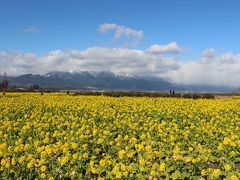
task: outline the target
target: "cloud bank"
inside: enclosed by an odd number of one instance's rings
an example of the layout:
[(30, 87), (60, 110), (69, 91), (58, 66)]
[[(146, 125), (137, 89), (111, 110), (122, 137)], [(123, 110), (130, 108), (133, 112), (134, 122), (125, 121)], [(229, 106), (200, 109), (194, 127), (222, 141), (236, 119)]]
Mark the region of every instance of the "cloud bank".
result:
[(154, 73), (157, 77), (162, 73), (167, 71), (171, 71), (179, 68), (178, 62), (175, 59), (148, 53), (148, 52), (140, 50), (133, 49), (117, 48), (108, 48), (92, 47), (82, 51), (78, 50), (69, 50), (65, 51), (59, 50), (52, 51), (40, 57), (36, 56), (37, 55), (31, 53), (11, 52), (0, 52), (0, 61), (2, 65), (0, 68), (1, 73), (7, 68), (8, 74), (17, 75), (27, 73), (38, 73), (42, 74), (51, 71), (99, 71), (126, 72), (138, 75), (145, 75), (152, 76)]
[(240, 87), (240, 54), (225, 53), (218, 55), (215, 54), (215, 50), (211, 49), (211, 51), (207, 50), (203, 50), (202, 56), (198, 59), (179, 64), (180, 68), (171, 72), (168, 72), (162, 75), (171, 79), (175, 82), (184, 84), (203, 85), (225, 86), (236, 87)]
[(141, 76), (148, 76), (161, 77), (169, 79), (173, 82), (183, 84), (226, 86), (236, 87), (240, 87), (240, 54), (227, 53), (216, 55), (214, 50), (204, 50), (198, 59), (185, 62), (182, 62), (175, 57), (168, 57), (162, 54), (158, 54), (149, 52), (149, 47), (147, 50), (143, 50), (119, 48), (110, 48), (92, 47), (84, 50), (58, 50), (52, 51), (42, 56), (38, 56), (33, 53), (9, 52), (0, 52), (0, 72), (7, 71), (8, 74), (13, 75), (19, 75), (27, 73), (42, 74), (52, 71), (100, 71), (123, 72)]

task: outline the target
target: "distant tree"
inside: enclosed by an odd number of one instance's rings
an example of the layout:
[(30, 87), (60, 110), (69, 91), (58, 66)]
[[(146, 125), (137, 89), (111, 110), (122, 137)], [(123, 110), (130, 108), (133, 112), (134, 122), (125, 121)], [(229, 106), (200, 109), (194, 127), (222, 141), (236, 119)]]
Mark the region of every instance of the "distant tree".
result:
[(182, 97), (188, 99), (192, 98), (191, 94), (183, 94)]
[(34, 84), (32, 87), (33, 90), (37, 90), (41, 89), (39, 85), (40, 84)]
[(192, 97), (194, 99), (198, 99), (202, 98), (201, 95), (197, 94), (193, 94)]
[(207, 94), (203, 94), (202, 97), (204, 99), (214, 99), (216, 97), (212, 94), (206, 93)]
[(7, 80), (3, 80), (2, 85), (1, 83), (1, 88), (6, 89), (8, 88), (8, 81)]
[(4, 79), (1, 84), (0, 88), (3, 92), (3, 96), (7, 95), (6, 94), (6, 92), (8, 88), (8, 81), (5, 79)]

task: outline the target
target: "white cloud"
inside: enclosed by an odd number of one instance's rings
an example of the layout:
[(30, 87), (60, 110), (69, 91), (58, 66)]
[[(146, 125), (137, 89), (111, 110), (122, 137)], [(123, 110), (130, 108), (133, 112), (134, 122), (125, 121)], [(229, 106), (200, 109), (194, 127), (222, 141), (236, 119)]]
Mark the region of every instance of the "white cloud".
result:
[(92, 71), (104, 71), (121, 72), (125, 72), (136, 75), (149, 76), (155, 75), (156, 76), (160, 76), (161, 73), (175, 69), (179, 68), (177, 60), (153, 54), (140, 50), (133, 49), (115, 48), (105, 48), (93, 47), (82, 51), (78, 50), (72, 50), (64, 51), (58, 50), (52, 51), (40, 57), (30, 53), (8, 52), (0, 52), (0, 63), (4, 65), (0, 67), (0, 71), (4, 71), (8, 66), (8, 74), (17, 75), (27, 73), (46, 73), (50, 71), (85, 71), (83, 70)]
[(134, 49), (114, 48), (108, 48), (92, 47), (84, 50), (65, 50), (67, 51), (58, 50), (52, 51), (41, 56), (32, 53), (10, 52), (0, 52), (0, 73), (6, 71), (10, 75), (18, 75), (27, 73), (42, 74), (52, 71), (102, 71), (123, 72), (135, 75), (144, 76), (151, 76), (168, 78), (169, 79), (176, 83), (191, 85), (212, 85), (221, 86), (226, 85), (234, 87), (240, 87), (240, 54), (226, 53), (209, 57), (207, 63), (203, 60), (207, 59), (201, 55), (197, 60), (181, 61), (177, 60), (176, 57), (168, 57), (163, 54), (150, 53), (146, 49), (146, 51)]
[(225, 53), (218, 57), (220, 59), (218, 60), (222, 62), (220, 63), (227, 64), (238, 64), (240, 59), (240, 55), (236, 55), (232, 53)]
[(119, 40), (123, 38), (127, 38), (133, 40), (130, 42), (128, 42), (128, 45), (133, 47), (139, 45), (143, 40), (144, 36), (144, 32), (140, 30), (135, 30), (128, 27), (127, 27), (113, 23), (104, 23), (99, 26), (99, 32), (102, 33), (106, 33), (110, 31), (114, 31), (114, 40), (118, 41)]
[(40, 28), (39, 28), (35, 26), (27, 26), (23, 31), (23, 32), (28, 33), (39, 33), (41, 31)]
[(153, 45), (148, 49), (146, 50), (152, 53), (172, 53), (177, 54), (181, 52), (182, 50), (177, 44), (176, 42), (171, 42), (171, 43), (164, 45), (155, 44)]
[(204, 50), (202, 53), (202, 57), (209, 58), (214, 58), (216, 55), (215, 50), (212, 48), (211, 48)]
[[(206, 61), (206, 57), (202, 57), (196, 60), (193, 60), (180, 64), (180, 68), (171, 72), (167, 72), (162, 76), (170, 78), (173, 81), (180, 84), (193, 85), (206, 85), (223, 86), (240, 87), (240, 54), (225, 53), (220, 55), (214, 55), (208, 56), (208, 61)], [(206, 50), (202, 53), (207, 52)], [(211, 51), (214, 52), (216, 51)]]
[(18, 75), (28, 73), (34, 73), (36, 68), (37, 68), (38, 63), (36, 54), (30, 53), (12, 52), (0, 52), (0, 62), (1, 66), (0, 67), (0, 71), (1, 73), (6, 72), (11, 75)]

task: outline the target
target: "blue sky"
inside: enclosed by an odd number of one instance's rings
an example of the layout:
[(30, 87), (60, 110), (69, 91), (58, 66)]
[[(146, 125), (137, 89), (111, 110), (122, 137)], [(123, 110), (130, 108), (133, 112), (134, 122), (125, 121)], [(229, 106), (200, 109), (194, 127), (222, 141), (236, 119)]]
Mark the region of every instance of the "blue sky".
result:
[[(109, 46), (108, 41), (112, 37), (100, 35), (97, 29), (99, 25), (105, 23), (114, 23), (122, 25), (138, 30), (143, 30), (145, 35), (144, 41), (139, 48), (146, 48), (154, 43), (165, 44), (174, 41), (188, 50), (187, 57), (195, 56), (204, 49), (209, 48), (214, 48), (218, 51), (227, 51), (240, 52), (239, 42), (240, 23), (238, 22), (240, 18), (240, 1), (236, 0), (203, 0), (199, 1), (193, 0), (185, 0), (181, 1), (175, 0), (166, 1), (156, 0), (123, 0), (119, 1), (109, 0), (94, 1), (90, 0), (81, 1), (77, 0), (43, 0), (39, 1), (27, 0), (1, 0), (0, 5), (0, 37), (1, 41), (0, 46), (0, 50), (15, 50), (29, 52), (44, 53), (56, 49), (70, 49), (74, 48), (83, 49), (93, 46)], [(23, 30), (29, 26), (33, 26), (39, 28), (41, 32), (35, 33), (24, 33)]]
[[(204, 83), (206, 77), (201, 75), (207, 73), (202, 69), (210, 69), (213, 73), (211, 83), (219, 84), (218, 75), (222, 76), (227, 80), (230, 76), (234, 76), (233, 71), (237, 74), (240, 67), (239, 46), (240, 38), (239, 34), (240, 30), (240, 0), (170, 0), (166, 1), (160, 0), (57, 0), (0, 0), (0, 59), (2, 66), (9, 67), (9, 72), (16, 74), (31, 72), (45, 72), (43, 69), (54, 70), (56, 69), (46, 68), (54, 63), (67, 62), (65, 65), (68, 69), (61, 68), (56, 70), (95, 70), (108, 64), (115, 65), (105, 69), (112, 71), (120, 70), (138, 74), (147, 67), (146, 74), (156, 76), (166, 77), (181, 83), (187, 84), (197, 82), (197, 84)], [(126, 65), (133, 55), (143, 60), (132, 65), (136, 69), (130, 69)], [(71, 64), (76, 55), (75, 49), (79, 61)], [(114, 59), (110, 62), (106, 62), (102, 59)], [(104, 55), (113, 53), (111, 58)], [(187, 70), (187, 74), (177, 77)], [(40, 62), (42, 68), (36, 69)], [(103, 24), (105, 29), (99, 30)], [(55, 57), (49, 59), (49, 54)], [(233, 62), (239, 62), (232, 67)], [(38, 63), (31, 64), (34, 60)], [(123, 63), (122, 57), (126, 57)], [(75, 68), (78, 63), (79, 69)], [(116, 38), (118, 32), (120, 37)], [(113, 50), (118, 47), (118, 51)], [(190, 71), (195, 68), (195, 72)], [(226, 75), (221, 75), (223, 71)], [(237, 80), (233, 80), (232, 85)], [(191, 79), (188, 77), (196, 77)]]

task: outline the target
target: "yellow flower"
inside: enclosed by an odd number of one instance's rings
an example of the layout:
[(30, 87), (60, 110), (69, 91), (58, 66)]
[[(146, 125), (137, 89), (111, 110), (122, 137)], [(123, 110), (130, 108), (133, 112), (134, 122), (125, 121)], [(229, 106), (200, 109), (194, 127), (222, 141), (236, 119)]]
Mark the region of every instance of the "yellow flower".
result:
[(126, 153), (126, 151), (124, 150), (120, 150), (118, 153), (119, 158), (122, 159), (123, 159)]
[(227, 137), (225, 137), (223, 143), (225, 145), (227, 145), (231, 143), (231, 139)]
[(125, 135), (124, 139), (126, 142), (129, 138), (129, 136), (127, 135)]
[(101, 159), (99, 163), (100, 165), (100, 166), (104, 167), (104, 166), (108, 165), (107, 164), (106, 160), (102, 159), (102, 161)]
[(44, 165), (43, 164), (40, 168), (41, 172), (45, 172), (47, 169), (48, 168)]
[(13, 157), (11, 161), (11, 163), (14, 167), (16, 164), (16, 159)]
[(101, 138), (98, 138), (97, 143), (97, 144), (101, 144), (105, 141)]
[(96, 135), (98, 130), (97, 129), (93, 129), (92, 134), (93, 132), (93, 136), (95, 136)]
[(122, 173), (120, 172), (116, 172), (116, 178), (119, 179), (122, 177)]
[(142, 165), (139, 170), (142, 172), (146, 171), (145, 170), (145, 169)]
[(87, 150), (88, 144), (86, 144), (86, 143), (82, 145), (82, 148), (85, 150)]
[(121, 164), (121, 169), (123, 172), (127, 170), (127, 167), (123, 164)]
[(194, 148), (190, 147), (187, 149), (191, 152), (194, 150), (192, 149)]
[(87, 154), (86, 152), (82, 154), (82, 157), (86, 159), (88, 158), (88, 152)]
[(76, 152), (74, 155), (73, 153), (73, 158), (74, 160), (78, 160), (78, 154)]
[(31, 160), (27, 165), (28, 168), (31, 169), (33, 168), (35, 161), (33, 160)]
[(219, 144), (217, 148), (219, 151), (223, 150), (223, 148), (222, 144)]
[(161, 162), (159, 167), (159, 171), (162, 171), (160, 172), (165, 171), (166, 165), (164, 162)]
[(207, 170), (206, 169), (202, 169), (201, 171), (201, 175), (204, 176), (208, 175), (207, 174)]
[(99, 174), (98, 170), (96, 168), (92, 167), (91, 168), (91, 172), (94, 174)]
[(41, 175), (40, 173), (40, 177), (43, 179), (47, 178), (46, 177), (46, 174), (42, 173)]
[(146, 138), (146, 134), (142, 134), (140, 137), (140, 139), (144, 140)]
[(149, 152), (153, 151), (152, 150), (152, 147), (149, 145), (146, 146), (146, 151)]
[[(36, 179), (48, 179), (53, 180), (55, 175), (61, 179), (66, 175), (75, 178), (84, 179), (77, 173), (81, 173), (76, 169), (83, 168), (87, 179), (102, 179), (106, 176), (113, 179), (143, 179), (150, 178), (155, 179), (169, 172), (169, 178), (178, 179), (183, 175), (180, 171), (182, 165), (200, 167), (197, 171), (191, 172), (189, 179), (200, 175), (199, 179), (228, 179), (237, 180), (240, 175), (232, 161), (239, 156), (238, 148), (240, 144), (239, 136), (240, 128), (238, 124), (240, 111), (239, 106), (240, 98), (224, 100), (220, 99), (209, 100), (203, 99), (197, 100), (178, 98), (126, 97), (119, 98), (103, 96), (66, 96), (61, 93), (44, 93), (44, 96), (39, 96), (39, 93), (9, 93), (9, 96), (0, 97), (0, 176), (4, 174), (2, 179), (10, 177), (14, 170), (17, 176), (21, 176), (20, 172), (27, 170), (37, 175)], [(208, 163), (218, 157), (221, 153), (221, 164), (225, 161), (220, 170)], [(207, 134), (212, 142), (206, 143), (205, 134)], [(175, 165), (172, 170), (168, 168), (168, 164)], [(29, 179), (31, 174), (27, 174), (25, 179)], [(185, 139), (190, 146), (186, 147)], [(166, 157), (164, 161), (159, 160)]]
[(181, 172), (177, 170), (172, 174), (171, 178), (172, 176), (172, 179), (176, 180), (174, 179), (179, 179), (181, 176)]
[(78, 148), (78, 144), (74, 142), (72, 142), (71, 145), (74, 150), (76, 150)]
[(108, 135), (110, 134), (110, 131), (106, 130), (105, 131), (104, 129), (103, 134), (107, 136)]
[(185, 156), (185, 161), (186, 163), (191, 162), (193, 158), (189, 156), (187, 156), (186, 158)]
[(152, 176), (156, 176), (156, 171), (155, 170), (151, 170), (150, 173)]
[(24, 156), (20, 156), (22, 157), (18, 158), (18, 162), (21, 164), (25, 161), (26, 157)]
[(230, 171), (232, 167), (230, 166), (232, 165), (226, 164), (224, 166), (225, 171)]
[(5, 168), (9, 169), (10, 167), (10, 160), (8, 158), (5, 165)]
[(217, 178), (221, 175), (221, 171), (219, 169), (215, 169), (213, 170), (211, 175), (213, 176), (211, 177)]
[(60, 160), (61, 165), (65, 165), (67, 162), (68, 164), (69, 158), (68, 156), (64, 156), (61, 160), (61, 162)]
[(232, 175), (230, 178), (230, 180), (239, 180), (239, 179), (236, 175)]
[(145, 164), (145, 160), (144, 159), (140, 159), (139, 162), (140, 165), (144, 165)]
[(139, 144), (138, 146), (138, 150), (141, 151), (144, 147), (144, 145), (143, 144)]

